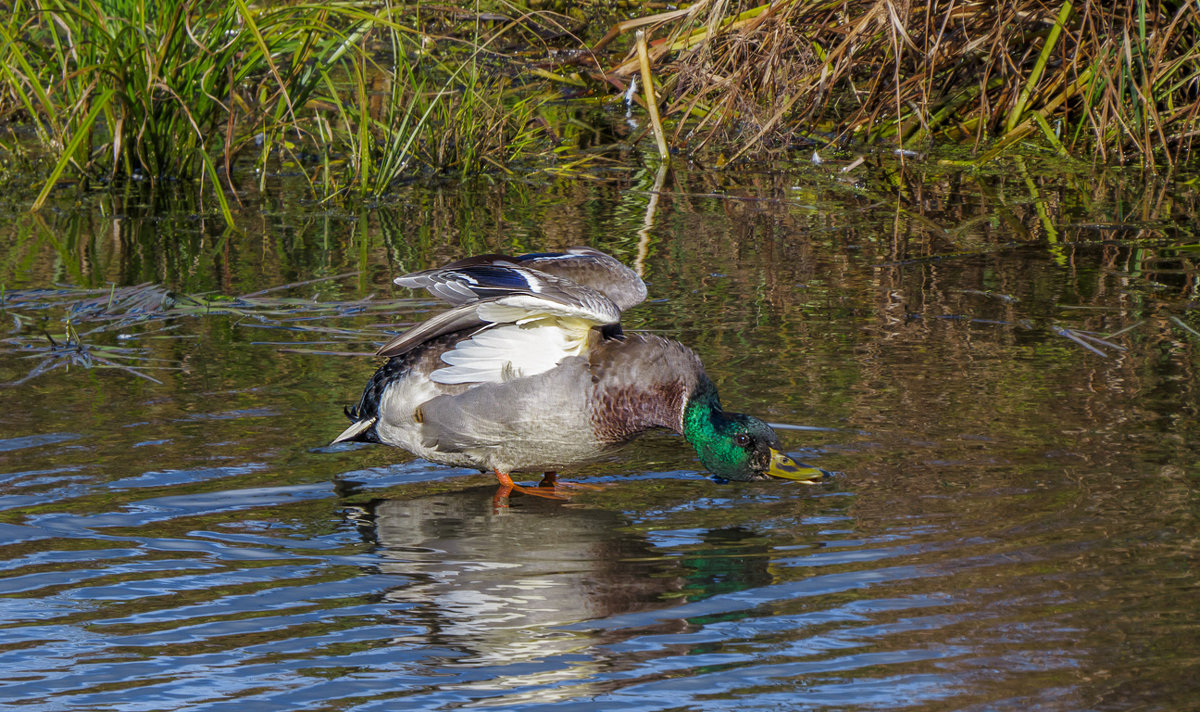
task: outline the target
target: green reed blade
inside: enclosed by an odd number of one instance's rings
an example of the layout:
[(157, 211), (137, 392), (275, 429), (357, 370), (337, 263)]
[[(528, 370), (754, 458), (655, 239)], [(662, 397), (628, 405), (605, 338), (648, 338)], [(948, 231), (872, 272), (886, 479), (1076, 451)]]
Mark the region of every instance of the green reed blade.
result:
[(57, 183), (67, 165), (74, 159), (75, 153), (84, 142), (91, 137), (91, 131), (97, 117), (104, 109), (115, 94), (115, 90), (107, 89), (102, 92), (94, 101), (91, 109), (76, 128), (73, 136), (67, 145), (31, 208), (34, 212), (40, 209)]
[(1008, 115), (1005, 124), (1006, 131), (1012, 131), (1021, 119), (1024, 111), (1040, 80), (1054, 48), (1073, 9), (1072, 0), (1065, 0), (1053, 25), (1035, 64), (1025, 84), (1022, 88), (1017, 101)]

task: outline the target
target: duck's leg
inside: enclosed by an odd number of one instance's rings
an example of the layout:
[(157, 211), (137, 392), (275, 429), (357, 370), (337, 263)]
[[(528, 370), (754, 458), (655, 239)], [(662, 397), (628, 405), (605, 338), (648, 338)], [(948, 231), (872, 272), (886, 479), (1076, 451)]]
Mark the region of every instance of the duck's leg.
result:
[(568, 488), (596, 490), (602, 490), (603, 486), (582, 483), (563, 481), (559, 480), (555, 471), (546, 471), (538, 487), (541, 488)]
[(521, 493), (553, 500), (566, 500), (567, 497), (554, 491), (547, 491), (540, 487), (527, 487), (514, 483), (509, 474), (496, 469), (494, 472), (498, 479), (500, 484), (500, 488), (494, 497), (494, 501), (498, 501), (507, 497), (513, 490)]

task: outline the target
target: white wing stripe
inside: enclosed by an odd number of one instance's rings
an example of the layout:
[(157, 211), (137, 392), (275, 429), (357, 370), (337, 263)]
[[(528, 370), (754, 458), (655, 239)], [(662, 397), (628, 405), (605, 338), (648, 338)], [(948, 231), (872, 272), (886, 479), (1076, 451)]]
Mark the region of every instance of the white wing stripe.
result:
[[(482, 320), (497, 322), (514, 322), (527, 317), (552, 316), (582, 319), (597, 324), (618, 323), (621, 314), (609, 300), (591, 300), (574, 305), (523, 294), (517, 294), (499, 298), (493, 302), (481, 303), (477, 312)], [(500, 309), (496, 307), (506, 307), (509, 309)]]
[(552, 369), (567, 357), (580, 354), (586, 347), (590, 324), (577, 320), (573, 322), (551, 319), (546, 324), (529, 327), (509, 325), (495, 327), (459, 343), (456, 348), (442, 355), (441, 360), (449, 365), (432, 372), (431, 379), (438, 383), (502, 382), (510, 378), (532, 376)]

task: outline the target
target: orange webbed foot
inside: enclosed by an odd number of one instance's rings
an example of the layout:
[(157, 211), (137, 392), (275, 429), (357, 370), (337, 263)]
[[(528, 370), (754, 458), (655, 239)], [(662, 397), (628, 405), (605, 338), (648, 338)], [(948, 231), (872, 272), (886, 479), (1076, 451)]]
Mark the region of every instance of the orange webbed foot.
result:
[(565, 481), (559, 480), (556, 472), (550, 471), (544, 473), (543, 478), (538, 486), (540, 488), (569, 489), (598, 491), (604, 488), (600, 485), (596, 485)]
[(564, 501), (569, 497), (559, 492), (557, 486), (545, 487), (541, 486), (535, 487), (528, 487), (514, 483), (509, 474), (498, 470), (494, 471), (501, 485), (493, 499), (494, 503), (498, 503), (505, 499), (514, 491), (524, 494), (548, 499)]
[(493, 470), (501, 485), (492, 499), (495, 506), (499, 509), (513, 491), (545, 499), (560, 501), (566, 501), (582, 490), (598, 491), (605, 487), (599, 485), (585, 484), (558, 480), (556, 472), (545, 472), (543, 478), (536, 487), (532, 487), (516, 484), (508, 473)]

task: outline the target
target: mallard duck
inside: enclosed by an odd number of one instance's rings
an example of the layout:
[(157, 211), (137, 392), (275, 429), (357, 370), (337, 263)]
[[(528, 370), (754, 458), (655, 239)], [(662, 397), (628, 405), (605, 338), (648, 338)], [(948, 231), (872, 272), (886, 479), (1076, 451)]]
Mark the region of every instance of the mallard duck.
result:
[[(545, 496), (560, 469), (598, 456), (648, 430), (662, 427), (682, 435), (695, 449), (703, 466), (722, 479), (744, 481), (774, 478), (813, 482), (825, 473), (799, 464), (783, 452), (777, 433), (758, 417), (724, 411), (716, 388), (696, 354), (677, 341), (650, 334), (622, 332), (620, 313), (646, 299), (646, 286), (636, 273), (608, 254), (580, 246), (562, 252), (510, 256), (487, 254), (395, 278), (397, 285), (426, 290), (452, 307), (388, 341), (377, 353), (390, 358), (369, 380), (357, 405), (345, 409), (352, 423), (333, 442), (361, 441), (394, 445), (430, 462), (495, 472), (505, 497), (512, 489)], [(546, 472), (539, 488), (517, 487), (510, 477), (513, 471)]]

